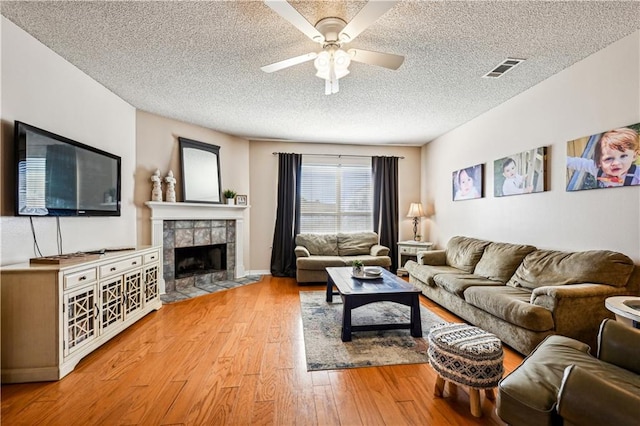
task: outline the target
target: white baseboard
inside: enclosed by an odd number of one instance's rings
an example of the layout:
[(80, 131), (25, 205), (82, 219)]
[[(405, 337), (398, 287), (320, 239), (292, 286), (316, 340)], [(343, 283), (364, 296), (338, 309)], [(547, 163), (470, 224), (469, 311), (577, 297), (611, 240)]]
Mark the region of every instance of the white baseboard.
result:
[(249, 271), (245, 271), (245, 275), (269, 275), (271, 274), (270, 270), (253, 270)]

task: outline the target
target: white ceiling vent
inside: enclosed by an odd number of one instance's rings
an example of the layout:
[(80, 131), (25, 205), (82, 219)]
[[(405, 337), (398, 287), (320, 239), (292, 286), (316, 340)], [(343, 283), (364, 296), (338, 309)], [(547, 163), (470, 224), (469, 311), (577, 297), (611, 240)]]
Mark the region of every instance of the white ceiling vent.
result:
[(524, 61), (525, 59), (512, 58), (508, 58), (499, 64), (492, 70), (483, 76), (483, 78), (496, 78), (500, 77)]

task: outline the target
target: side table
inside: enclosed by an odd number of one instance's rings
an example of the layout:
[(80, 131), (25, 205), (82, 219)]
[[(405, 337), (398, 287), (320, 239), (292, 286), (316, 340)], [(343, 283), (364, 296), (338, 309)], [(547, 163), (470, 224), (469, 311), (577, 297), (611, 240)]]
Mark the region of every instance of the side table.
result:
[(427, 242), (408, 240), (409, 241), (402, 241), (397, 243), (398, 247), (398, 264), (397, 275), (399, 276), (408, 275), (407, 271), (403, 267), (404, 263), (408, 260), (417, 260), (417, 253), (420, 251), (428, 251), (432, 249), (433, 243)]
[(617, 321), (635, 328), (640, 328), (640, 297), (630, 296), (614, 296), (605, 299), (605, 307), (610, 311), (614, 313)]

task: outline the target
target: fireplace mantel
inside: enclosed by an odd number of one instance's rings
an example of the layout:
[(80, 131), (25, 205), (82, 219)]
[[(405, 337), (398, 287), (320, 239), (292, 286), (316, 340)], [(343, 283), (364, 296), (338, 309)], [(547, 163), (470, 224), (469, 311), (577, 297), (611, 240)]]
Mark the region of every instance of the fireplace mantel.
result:
[[(155, 202), (151, 201), (144, 204), (151, 210), (151, 245), (163, 247), (163, 221), (186, 220), (235, 220), (236, 244), (236, 264), (234, 274), (235, 278), (246, 276), (243, 260), (243, 254), (244, 250), (243, 245), (244, 241), (243, 228), (245, 210), (249, 207), (236, 205), (180, 202)], [(160, 287), (161, 293), (165, 293), (165, 281), (161, 272)]]
[(151, 209), (151, 219), (162, 220), (241, 220), (244, 218), (244, 211), (248, 206), (243, 206), (223, 204), (193, 203), (181, 202), (148, 202), (144, 203)]

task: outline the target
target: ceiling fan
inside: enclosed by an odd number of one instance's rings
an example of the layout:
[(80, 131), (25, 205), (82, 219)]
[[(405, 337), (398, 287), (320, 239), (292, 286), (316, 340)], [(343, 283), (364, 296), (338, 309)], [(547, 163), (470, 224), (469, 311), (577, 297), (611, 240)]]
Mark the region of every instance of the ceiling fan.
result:
[(352, 60), (357, 62), (384, 67), (395, 70), (401, 66), (404, 60), (403, 56), (392, 54), (352, 48), (345, 51), (342, 47), (354, 39), (380, 17), (394, 6), (397, 1), (383, 1), (371, 0), (367, 3), (363, 7), (349, 23), (337, 17), (327, 17), (320, 20), (314, 25), (308, 22), (291, 4), (284, 0), (264, 0), (264, 3), (315, 42), (319, 43), (322, 47), (321, 51), (308, 53), (261, 67), (264, 72), (270, 73), (313, 60), (317, 71), (316, 76), (325, 80), (325, 95), (337, 93), (339, 89), (339, 79), (349, 74), (348, 68)]

